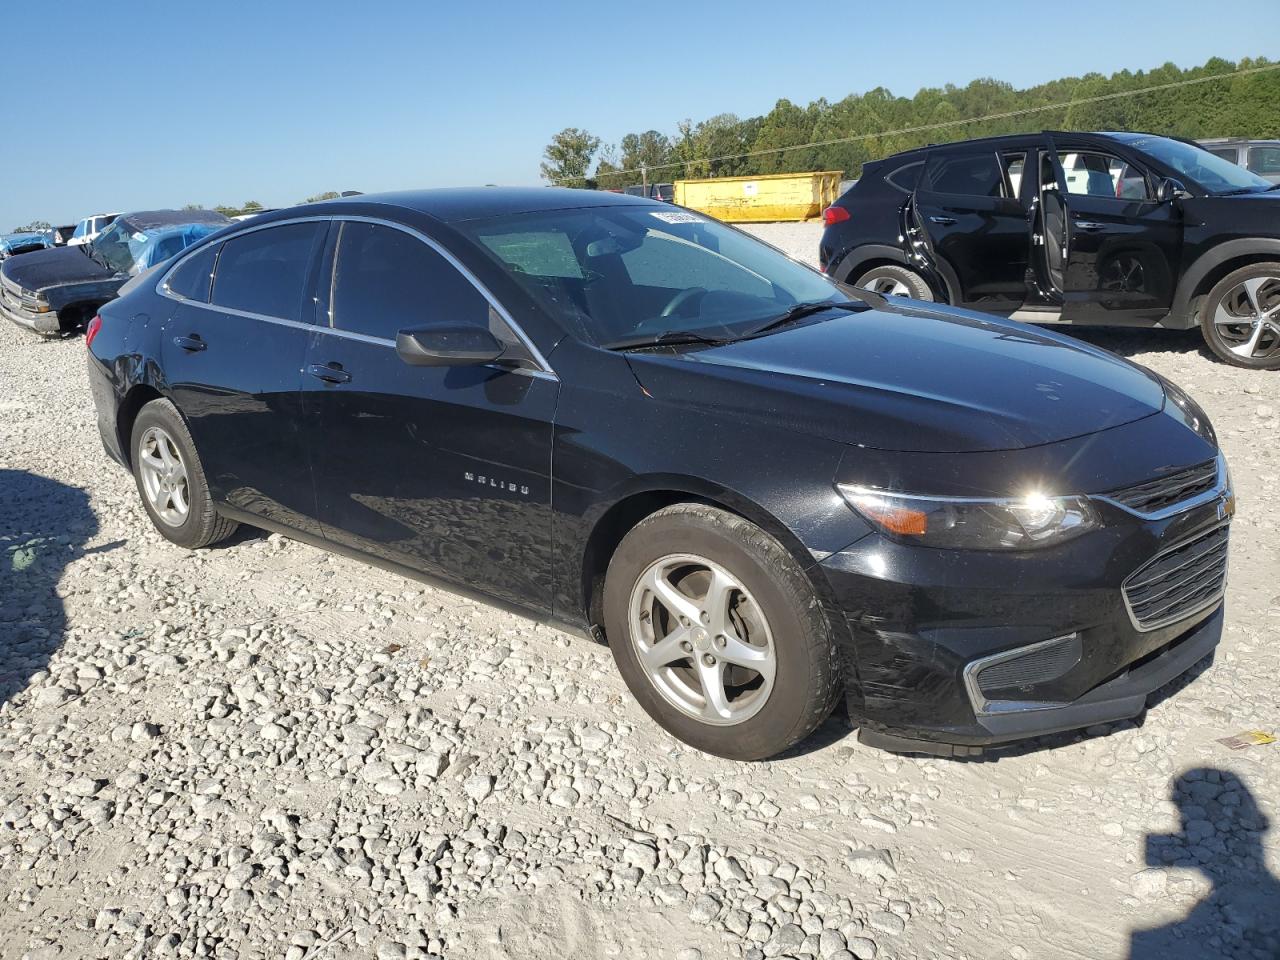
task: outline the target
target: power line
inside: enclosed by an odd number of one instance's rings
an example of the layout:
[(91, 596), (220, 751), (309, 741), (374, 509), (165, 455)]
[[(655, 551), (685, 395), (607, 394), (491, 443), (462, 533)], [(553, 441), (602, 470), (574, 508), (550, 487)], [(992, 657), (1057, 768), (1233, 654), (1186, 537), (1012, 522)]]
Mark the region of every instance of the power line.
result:
[[(786, 152), (792, 150), (857, 142), (877, 138), (925, 132), (996, 120), (1008, 119), (1048, 111), (1144, 95), (1161, 91), (1272, 71), (1280, 69), (1280, 63), (1272, 64), (1203, 77), (1180, 80), (1134, 90), (1098, 95), (1081, 99), (991, 114), (983, 116), (915, 126), (775, 148), (770, 148), (708, 158), (701, 158), (644, 166), (647, 172), (695, 164), (705, 164)], [(616, 177), (628, 174), (640, 174), (641, 168), (627, 168), (600, 174), (597, 177)], [(581, 177), (558, 178), (549, 182), (556, 185), (587, 181), (596, 177)]]

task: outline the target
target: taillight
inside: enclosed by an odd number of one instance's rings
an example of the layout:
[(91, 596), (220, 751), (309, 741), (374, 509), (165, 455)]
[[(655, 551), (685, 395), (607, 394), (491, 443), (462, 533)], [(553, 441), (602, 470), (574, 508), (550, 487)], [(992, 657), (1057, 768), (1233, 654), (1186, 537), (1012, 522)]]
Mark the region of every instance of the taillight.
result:
[(85, 335), (85, 344), (87, 349), (92, 346), (93, 341), (101, 329), (103, 321), (100, 315), (96, 314), (89, 322), (86, 328)]
[(837, 205), (833, 205), (826, 208), (823, 213), (823, 217), (825, 225), (830, 226), (850, 220), (850, 214), (847, 209)]

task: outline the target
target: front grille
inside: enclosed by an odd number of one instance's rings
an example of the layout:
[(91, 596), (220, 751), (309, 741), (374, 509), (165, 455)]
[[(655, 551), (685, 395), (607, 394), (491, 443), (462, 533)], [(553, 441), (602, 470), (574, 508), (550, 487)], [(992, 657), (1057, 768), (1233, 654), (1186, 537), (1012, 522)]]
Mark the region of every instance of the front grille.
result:
[(1141, 515), (1156, 514), (1215, 489), (1218, 485), (1219, 467), (1217, 460), (1210, 460), (1190, 468), (1106, 494), (1107, 499)]
[(1124, 597), (1133, 621), (1139, 630), (1153, 630), (1182, 620), (1214, 603), (1224, 593), (1228, 561), (1228, 527), (1224, 525), (1161, 554), (1130, 576), (1123, 586)]
[(1068, 636), (1037, 644), (1022, 653), (1015, 652), (990, 658), (990, 663), (975, 670), (976, 683), (984, 696), (991, 698), (997, 691), (1028, 687), (1058, 679), (1081, 661), (1082, 645), (1078, 633)]

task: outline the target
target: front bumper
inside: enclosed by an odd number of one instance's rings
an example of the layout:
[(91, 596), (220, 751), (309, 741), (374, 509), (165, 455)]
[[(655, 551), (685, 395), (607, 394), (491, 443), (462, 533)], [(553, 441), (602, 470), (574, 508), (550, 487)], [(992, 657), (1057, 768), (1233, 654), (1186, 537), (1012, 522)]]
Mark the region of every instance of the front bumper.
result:
[(34, 313), (26, 310), (14, 303), (11, 297), (0, 288), (0, 316), (24, 328), (45, 336), (54, 336), (60, 333), (60, 321), (56, 312)]
[[(1199, 541), (1225, 529), (1220, 502), (1212, 502), (1154, 523), (1115, 511), (1103, 529), (1047, 550), (1000, 554), (929, 549), (871, 536), (828, 558), (820, 565), (847, 626), (848, 708), (864, 742), (899, 751), (952, 755), (980, 752), (983, 747), (1133, 717), (1144, 711), (1148, 697), (1212, 653), (1222, 633), (1223, 603), (1218, 592), (1173, 622), (1142, 630), (1130, 614), (1123, 588), (1128, 578), (1175, 545)], [(988, 703), (974, 689), (972, 665), (1041, 646), (1055, 638), (1070, 638), (1073, 649), (1057, 671), (1035, 680), (1015, 679)]]

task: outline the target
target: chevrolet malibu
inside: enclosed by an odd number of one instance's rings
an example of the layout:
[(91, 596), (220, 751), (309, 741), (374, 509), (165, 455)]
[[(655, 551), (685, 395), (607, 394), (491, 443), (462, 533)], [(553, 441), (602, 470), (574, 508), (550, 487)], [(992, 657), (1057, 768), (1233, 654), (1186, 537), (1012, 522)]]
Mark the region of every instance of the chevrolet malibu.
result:
[(1149, 697), (1213, 653), (1221, 632), (1232, 497), (1227, 468), (1205, 413), (1175, 385), (1106, 352), (1018, 323), (851, 289), (712, 219), (652, 200), (578, 190), (489, 188), (362, 196), (263, 215), (204, 240), (100, 310), (87, 329), (90, 378), (105, 450), (133, 472), (144, 508), (165, 538), (191, 549), (223, 540), (241, 523), (272, 530), (573, 629), (607, 643), (634, 698), (667, 732), (699, 749), (740, 760), (771, 757), (799, 742), (842, 701), (866, 743), (899, 751), (964, 756), (994, 744), (1140, 715)]

